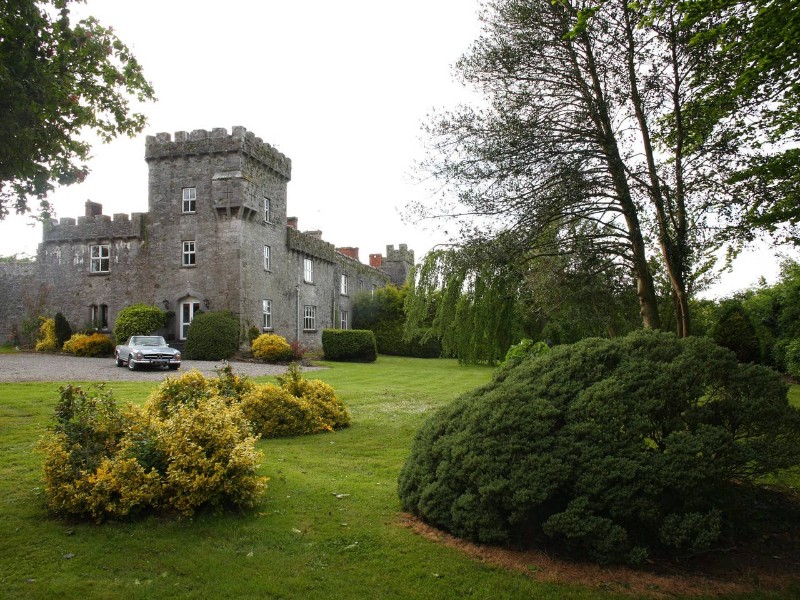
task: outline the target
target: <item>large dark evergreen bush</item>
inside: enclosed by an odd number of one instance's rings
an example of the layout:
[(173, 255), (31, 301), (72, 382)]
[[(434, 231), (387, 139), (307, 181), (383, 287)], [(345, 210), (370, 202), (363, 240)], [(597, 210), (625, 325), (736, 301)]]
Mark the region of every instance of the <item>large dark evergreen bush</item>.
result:
[(55, 329), (55, 333), (57, 341), (57, 346), (58, 350), (62, 349), (65, 342), (71, 338), (72, 334), (72, 330), (70, 324), (61, 312), (57, 312), (54, 318)]
[(117, 316), (114, 328), (114, 337), (118, 344), (124, 344), (132, 335), (148, 335), (165, 326), (167, 316), (165, 312), (156, 306), (144, 304), (135, 304), (126, 307), (121, 310)]
[(322, 343), (325, 360), (360, 362), (372, 362), (376, 360), (377, 356), (376, 343), (374, 334), (368, 330), (343, 330), (325, 329), (322, 333)]
[(712, 327), (711, 336), (717, 344), (733, 351), (740, 362), (758, 362), (760, 352), (760, 345), (755, 328), (747, 313), (740, 302), (736, 300), (728, 300), (721, 304), (718, 314), (717, 321)]
[(238, 349), (239, 341), (239, 319), (229, 311), (213, 311), (198, 314), (194, 317), (188, 329), (184, 353), (185, 358), (195, 360), (218, 360), (230, 358)]
[(616, 339), (589, 339), (523, 360), (519, 365), (500, 370), (491, 384), (462, 396), (429, 419), (419, 431), (399, 478), (399, 494), (404, 507), (430, 523), (465, 538), (490, 543), (550, 547), (599, 562), (637, 562), (650, 554), (689, 554), (703, 551), (747, 530), (736, 526), (736, 499), (765, 474), (800, 461), (800, 413), (787, 404), (786, 388), (777, 373), (761, 366), (739, 364), (733, 354), (704, 338), (679, 339), (669, 333), (639, 333)]

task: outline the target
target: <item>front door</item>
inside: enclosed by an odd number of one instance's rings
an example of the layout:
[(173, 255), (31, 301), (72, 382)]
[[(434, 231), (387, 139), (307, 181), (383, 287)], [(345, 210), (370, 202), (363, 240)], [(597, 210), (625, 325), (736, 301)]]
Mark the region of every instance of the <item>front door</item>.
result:
[(186, 340), (189, 326), (196, 313), (200, 311), (200, 302), (190, 298), (182, 302), (181, 306), (180, 335), (180, 340)]

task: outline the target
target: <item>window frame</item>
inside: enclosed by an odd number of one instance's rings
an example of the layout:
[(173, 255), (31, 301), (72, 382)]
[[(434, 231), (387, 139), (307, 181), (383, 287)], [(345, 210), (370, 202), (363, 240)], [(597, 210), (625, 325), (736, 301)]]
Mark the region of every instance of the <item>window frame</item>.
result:
[(340, 310), (340, 329), (345, 330), (349, 329), (348, 328), (348, 311), (344, 311)]
[(183, 240), (182, 244), (181, 267), (195, 267), (197, 264), (197, 259), (196, 255), (197, 251), (196, 240)]
[(312, 284), (314, 280), (314, 266), (313, 259), (309, 258), (303, 258), (303, 281), (306, 283)]
[(272, 211), (271, 200), (268, 196), (264, 196), (263, 210), (263, 214), (264, 222), (270, 224), (272, 223)]
[(263, 299), (262, 304), (262, 330), (273, 330), (272, 313), (272, 299)]
[[(90, 266), (90, 273), (104, 274), (110, 272), (110, 244), (89, 244)], [(98, 256), (95, 256), (95, 249), (98, 249)], [(105, 255), (103, 252), (105, 249)]]
[(197, 211), (197, 198), (196, 187), (184, 187), (182, 190), (182, 201), (181, 210), (182, 214), (195, 214)]
[(264, 271), (271, 271), (271, 247), (265, 244), (264, 247), (263, 259)]
[(340, 295), (348, 296), (349, 282), (347, 274), (342, 273), (340, 277)]
[(304, 305), (303, 320), (303, 331), (306, 332), (316, 331), (316, 305)]

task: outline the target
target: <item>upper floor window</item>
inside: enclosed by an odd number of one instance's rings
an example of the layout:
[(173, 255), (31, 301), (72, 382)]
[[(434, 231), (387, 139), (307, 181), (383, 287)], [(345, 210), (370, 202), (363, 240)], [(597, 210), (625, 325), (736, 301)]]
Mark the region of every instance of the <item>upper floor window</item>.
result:
[(264, 197), (264, 221), (268, 223), (272, 223), (272, 214), (271, 199), (267, 197)]
[(110, 271), (110, 245), (90, 245), (90, 273), (106, 273)]
[(348, 311), (341, 311), (340, 314), (340, 321), (341, 329), (348, 329)]
[(193, 187), (189, 188), (182, 188), (182, 213), (192, 213), (196, 212), (196, 188)]
[(271, 271), (271, 249), (269, 245), (264, 245), (263, 262), (265, 271)]
[(304, 331), (311, 331), (316, 330), (316, 306), (310, 305), (305, 305), (304, 308), (303, 327)]
[(303, 262), (303, 277), (305, 282), (309, 283), (313, 283), (313, 260), (309, 258), (305, 258)]
[(272, 320), (272, 299), (263, 299), (263, 314), (262, 329), (273, 329)]
[(348, 276), (344, 274), (341, 275), (340, 284), (340, 292), (343, 296), (348, 294)]
[(188, 241), (182, 241), (182, 266), (196, 266), (196, 245), (195, 241), (192, 240)]

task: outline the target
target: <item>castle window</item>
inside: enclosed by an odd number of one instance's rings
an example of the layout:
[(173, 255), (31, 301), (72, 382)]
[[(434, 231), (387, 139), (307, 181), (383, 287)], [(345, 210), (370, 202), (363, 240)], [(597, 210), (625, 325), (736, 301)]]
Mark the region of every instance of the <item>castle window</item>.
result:
[(193, 187), (189, 188), (182, 188), (182, 213), (192, 213), (196, 212), (196, 188)]
[(95, 329), (108, 329), (108, 307), (106, 304), (96, 305), (90, 305), (90, 319), (91, 327)]
[(313, 283), (313, 260), (309, 258), (305, 258), (303, 262), (303, 275), (305, 283)]
[(359, 292), (363, 292), (364, 290), (364, 281), (363, 279), (359, 279), (358, 282), (358, 290)]
[(263, 299), (263, 320), (262, 325), (263, 329), (267, 330), (271, 330), (273, 328), (272, 321), (272, 299)]
[(182, 266), (196, 266), (196, 248), (195, 241), (182, 241)]
[(264, 197), (264, 221), (267, 223), (272, 223), (271, 199), (267, 197)]
[(341, 327), (340, 328), (344, 330), (344, 329), (348, 329), (348, 312), (346, 311), (341, 311), (340, 314), (341, 320), (340, 318), (341, 324), (340, 322)]
[(90, 273), (108, 273), (110, 269), (110, 245), (90, 245)]
[(316, 331), (316, 306), (310, 305), (304, 305), (303, 331)]
[(340, 292), (343, 296), (348, 294), (348, 277), (345, 273), (341, 275), (340, 284)]
[(264, 244), (264, 255), (263, 253), (264, 268), (267, 272), (271, 270), (271, 250), (270, 246)]

